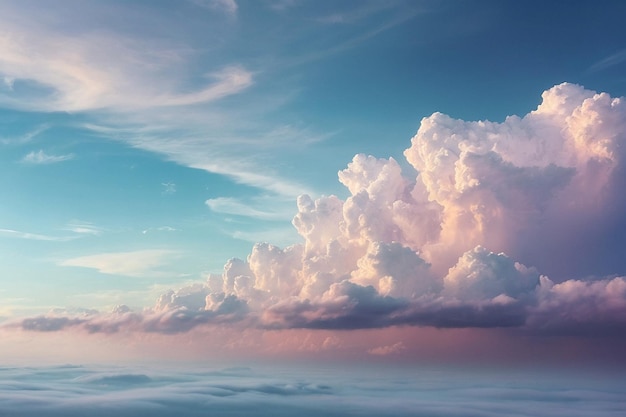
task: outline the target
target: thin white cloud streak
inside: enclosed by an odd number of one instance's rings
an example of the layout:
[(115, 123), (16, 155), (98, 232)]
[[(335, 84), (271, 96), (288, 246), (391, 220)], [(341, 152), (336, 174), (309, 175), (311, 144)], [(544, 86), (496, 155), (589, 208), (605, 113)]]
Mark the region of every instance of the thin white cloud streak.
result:
[(594, 72), (601, 71), (620, 64), (626, 61), (626, 48), (592, 65), (588, 70), (588, 72)]
[(191, 0), (192, 3), (200, 7), (225, 13), (233, 16), (237, 14), (238, 6), (237, 2), (234, 0)]
[(269, 4), (269, 8), (277, 12), (283, 12), (297, 5), (301, 0), (267, 0), (267, 2), (265, 2)]
[(103, 253), (77, 257), (61, 261), (57, 265), (69, 267), (80, 267), (94, 269), (103, 274), (119, 275), (133, 277), (153, 277), (164, 276), (165, 273), (158, 269), (168, 264), (171, 260), (179, 255), (178, 251), (155, 249), (153, 250), (143, 250), (124, 252)]
[(42, 150), (36, 151), (38, 152), (33, 151), (24, 156), (21, 160), (21, 162), (29, 164), (38, 165), (52, 164), (67, 161), (75, 158), (75, 154), (55, 155), (51, 155), (46, 153)]
[(373, 2), (365, 2), (359, 3), (356, 7), (352, 7), (348, 10), (333, 13), (316, 19), (319, 23), (336, 24), (352, 24), (376, 14), (395, 8), (396, 6), (393, 1), (387, 2), (381, 2), (375, 1)]
[(217, 213), (228, 214), (266, 220), (290, 219), (293, 215), (292, 211), (284, 210), (281, 212), (262, 211), (256, 208), (254, 208), (260, 204), (247, 204), (238, 199), (227, 197), (220, 197), (206, 200), (205, 203), (211, 210)]
[[(360, 46), (366, 41), (407, 22), (426, 12), (427, 11), (420, 8), (415, 8), (410, 10), (405, 10), (390, 17), (383, 23), (372, 29), (371, 25), (366, 26), (366, 30), (340, 42), (335, 42), (329, 45), (325, 48), (320, 48), (316, 51), (297, 56), (285, 60), (280, 64), (284, 69), (293, 66), (299, 66), (327, 58)], [(379, 12), (388, 9), (384, 7), (379, 9), (375, 8), (370, 11), (364, 13), (363, 18), (369, 13)], [(327, 15), (319, 24), (337, 23), (341, 23), (324, 20), (329, 18)], [(340, 19), (345, 16), (337, 14), (336, 18)], [(388, 8), (393, 11), (393, 7)], [(354, 15), (353, 19), (358, 18)]]
[(0, 237), (4, 236), (5, 237), (22, 239), (29, 240), (41, 241), (60, 242), (65, 242), (73, 240), (77, 238), (76, 236), (54, 236), (20, 231), (16, 230), (8, 229), (0, 229)]
[(235, 66), (233, 67), (227, 67), (210, 75), (216, 82), (203, 90), (197, 92), (172, 96), (156, 97), (156, 106), (180, 106), (212, 102), (228, 96), (239, 93), (253, 84), (252, 74), (241, 67)]
[[(293, 199), (302, 194), (319, 195), (310, 186), (288, 179), (260, 164), (251, 153), (252, 149), (264, 151), (281, 145), (285, 139), (284, 134), (278, 137), (278, 143), (272, 142), (277, 139), (265, 136), (259, 140), (243, 139), (227, 135), (223, 137), (215, 133), (202, 133), (211, 130), (211, 121), (207, 125), (205, 120), (185, 120), (189, 115), (183, 115), (183, 119), (179, 121), (156, 122), (156, 126), (135, 128), (136, 125), (145, 126), (151, 124), (150, 116), (132, 122), (132, 126), (122, 127), (114, 127), (90, 124), (83, 126), (104, 137), (121, 141), (133, 147), (162, 155), (169, 160), (188, 167), (227, 177), (238, 184), (250, 186), (279, 196)], [(294, 132), (290, 139), (304, 137), (303, 141), (318, 141), (319, 137), (312, 138), (305, 132)], [(184, 135), (176, 130), (180, 128), (184, 130)], [(225, 127), (219, 126), (217, 130), (222, 131)], [(244, 146), (248, 151), (240, 151)]]
[(153, 232), (175, 232), (180, 230), (170, 226), (158, 226), (160, 227), (155, 227), (146, 229), (142, 231), (142, 234), (147, 234)]
[(0, 143), (6, 145), (19, 145), (28, 143), (32, 141), (36, 137), (50, 128), (50, 125), (44, 124), (39, 126), (34, 129), (29, 131), (22, 135), (16, 137), (10, 138), (1, 138)]
[(89, 222), (76, 221), (72, 221), (67, 224), (64, 230), (70, 231), (77, 234), (82, 235), (88, 235), (97, 236), (102, 234), (106, 230)]

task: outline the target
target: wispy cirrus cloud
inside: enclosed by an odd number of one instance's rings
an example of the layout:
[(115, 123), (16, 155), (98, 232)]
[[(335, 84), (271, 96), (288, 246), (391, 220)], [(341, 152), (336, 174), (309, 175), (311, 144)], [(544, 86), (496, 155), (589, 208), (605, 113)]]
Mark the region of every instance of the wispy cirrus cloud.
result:
[(56, 155), (47, 154), (42, 150), (36, 151), (38, 152), (33, 151), (24, 156), (20, 161), (24, 163), (37, 165), (50, 164), (62, 162), (70, 160), (76, 156), (74, 154)]
[[(241, 216), (265, 220), (280, 219), (290, 219), (293, 215), (292, 210), (270, 211), (263, 211), (256, 208), (260, 204), (248, 204), (238, 199), (227, 197), (219, 197), (206, 200), (205, 203), (213, 212)], [(270, 201), (265, 203), (271, 203), (271, 199)], [(284, 205), (280, 206), (284, 208)]]
[[(268, 79), (267, 68), (221, 59), (219, 50), (207, 49), (205, 44), (195, 43), (185, 36), (173, 37), (166, 41), (152, 34), (151, 8), (138, 18), (132, 30), (116, 18), (132, 11), (121, 5), (95, 5), (78, 7), (75, 13), (82, 16), (71, 25), (59, 26), (58, 22), (67, 20), (55, 9), (38, 9), (31, 11), (21, 3), (9, 1), (0, 6), (0, 72), (13, 80), (14, 90), (5, 92), (0, 98), (6, 107), (28, 110), (81, 112), (87, 121), (80, 126), (103, 138), (121, 141), (134, 147), (156, 153), (181, 165), (228, 177), (237, 184), (250, 186), (269, 193), (293, 198), (302, 193), (317, 194), (311, 187), (268, 167), (274, 154), (284, 148), (308, 146), (329, 136), (289, 123), (268, 123), (261, 117), (289, 101), (293, 91), (289, 88), (260, 95), (251, 88), (257, 85), (257, 73)], [(239, 7), (233, 0), (200, 1), (204, 7), (235, 14)], [(223, 26), (217, 25), (206, 34), (210, 38), (221, 39)], [(227, 99), (238, 104), (221, 105)], [(179, 27), (181, 35), (187, 28)], [(112, 31), (112, 26), (124, 29)]]
[(396, 7), (395, 2), (363, 2), (359, 3), (358, 7), (351, 7), (345, 10), (335, 12), (324, 16), (317, 19), (320, 23), (337, 24), (351, 24), (367, 18), (373, 15), (378, 14)]
[(65, 230), (70, 231), (79, 235), (86, 235), (84, 236), (91, 235), (96, 236), (101, 234), (106, 230), (90, 222), (85, 222), (77, 220), (70, 222), (65, 226)]
[(601, 71), (620, 64), (626, 61), (626, 48), (609, 56), (597, 62), (591, 66), (588, 70), (588, 72), (594, 72)]
[(27, 143), (32, 141), (36, 137), (51, 127), (47, 124), (43, 124), (31, 130), (30, 130), (23, 134), (13, 137), (4, 137), (0, 139), (0, 143), (7, 145), (19, 145)]
[(2, 236), (12, 238), (41, 241), (60, 242), (65, 242), (76, 239), (76, 236), (56, 236), (33, 233), (15, 230), (9, 229), (0, 229), (0, 237)]
[(208, 9), (219, 11), (231, 15), (236, 15), (238, 8), (238, 3), (234, 0), (192, 0), (190, 1), (198, 6)]
[(170, 250), (156, 249), (154, 250), (141, 250), (125, 252), (116, 252), (102, 253), (77, 257), (64, 260), (58, 263), (59, 266), (80, 267), (94, 269), (103, 274), (118, 275), (133, 277), (149, 277), (168, 276), (158, 268), (165, 266), (174, 258), (180, 255), (180, 252)]
[(160, 226), (158, 227), (153, 227), (146, 229), (142, 230), (142, 234), (147, 234), (151, 232), (175, 232), (179, 230), (175, 228), (170, 226)]

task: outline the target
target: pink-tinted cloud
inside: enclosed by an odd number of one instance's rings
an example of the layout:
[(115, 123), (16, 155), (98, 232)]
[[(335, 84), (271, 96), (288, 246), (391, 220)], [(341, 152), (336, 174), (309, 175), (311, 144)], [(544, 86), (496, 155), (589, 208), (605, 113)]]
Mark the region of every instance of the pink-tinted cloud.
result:
[(241, 329), (362, 329), (412, 325), (445, 328), (521, 328), (532, 332), (591, 333), (612, 334), (626, 330), (626, 285), (622, 277), (626, 272), (622, 237), (626, 231), (625, 173), (626, 107), (623, 100), (563, 83), (543, 93), (542, 105), (522, 118), (513, 115), (501, 123), (460, 121), (438, 113), (424, 119), (405, 156), (418, 173), (409, 178), (396, 161), (358, 154), (338, 176), (351, 195), (344, 201), (333, 195), (314, 200), (306, 195), (300, 196), (293, 224), (305, 242), (282, 248), (266, 243), (255, 245), (246, 260), (230, 259), (221, 275), (209, 274), (205, 281), (162, 295), (154, 305), (140, 312), (121, 311), (84, 317), (48, 315), (9, 324), (28, 330), (48, 331), (74, 328), (109, 333), (124, 331), (178, 333), (201, 327), (228, 324)]

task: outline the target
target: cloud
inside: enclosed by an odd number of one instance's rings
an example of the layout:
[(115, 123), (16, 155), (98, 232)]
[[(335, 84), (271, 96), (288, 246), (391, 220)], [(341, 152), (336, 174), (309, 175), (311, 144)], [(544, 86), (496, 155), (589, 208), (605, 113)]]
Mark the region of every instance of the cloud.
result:
[(47, 154), (42, 150), (36, 151), (38, 152), (33, 151), (24, 156), (21, 161), (25, 163), (32, 164), (49, 164), (61, 162), (73, 159), (74, 155), (73, 154), (59, 155), (51, 155)]
[[(12, 16), (13, 20), (3, 19), (4, 34), (0, 39), (0, 72), (13, 79), (13, 85), (19, 84), (25, 86), (2, 97), (2, 102), (11, 107), (28, 110), (51, 111), (83, 111), (105, 109), (140, 109), (190, 105), (215, 101), (240, 92), (253, 84), (252, 73), (237, 65), (228, 65), (204, 75), (212, 81), (192, 92), (184, 92), (176, 86), (176, 77), (170, 77), (183, 67), (188, 59), (181, 46), (165, 45), (154, 39), (134, 39), (109, 32), (78, 29), (83, 33), (78, 37), (50, 28), (50, 16), (42, 16), (39, 12), (31, 13), (29, 21), (17, 6), (8, 3), (3, 9), (5, 16)], [(85, 21), (93, 20), (98, 9), (89, 10), (82, 8)], [(112, 55), (118, 58), (113, 61), (109, 60)], [(214, 2), (225, 5), (229, 2)]]
[(334, 24), (353, 24), (359, 21), (367, 19), (373, 15), (394, 9), (396, 5), (392, 2), (386, 3), (375, 2), (371, 3), (364, 2), (363, 4), (359, 4), (358, 7), (352, 7), (348, 10), (337, 12), (315, 19), (321, 23)]
[(594, 72), (601, 71), (606, 69), (620, 64), (626, 61), (626, 50), (622, 50), (611, 55), (592, 65), (588, 70), (588, 72)]
[(0, 236), (22, 239), (31, 240), (43, 241), (60, 242), (64, 242), (72, 240), (76, 238), (76, 236), (52, 236), (20, 231), (9, 229), (0, 229)]
[(49, 124), (43, 124), (17, 137), (5, 138), (0, 139), (0, 143), (7, 145), (19, 145), (31, 142), (33, 139), (50, 128)]
[(171, 195), (176, 193), (176, 184), (171, 182), (166, 182), (168, 183), (161, 183), (162, 187), (163, 185), (163, 189), (162, 193), (167, 195)]
[(162, 232), (174, 232), (179, 230), (175, 228), (170, 226), (159, 226), (161, 227), (149, 228), (142, 231), (142, 234), (148, 234), (148, 233), (153, 231)]
[(93, 224), (94, 223), (79, 221), (73, 221), (66, 224), (65, 230), (67, 230), (80, 235), (90, 235), (97, 236), (103, 233), (104, 229)]
[(530, 327), (535, 328), (542, 332), (551, 333), (560, 333), (582, 335), (603, 335), (612, 334), (622, 337), (623, 331), (626, 327), (626, 277), (617, 277), (610, 279), (604, 279), (593, 281), (569, 280), (556, 285), (548, 279), (544, 278), (538, 291), (539, 302), (531, 310), (528, 322)]
[(368, 354), (369, 353), (373, 355), (384, 356), (390, 355), (406, 350), (406, 346), (401, 342), (399, 342), (392, 345), (381, 346), (368, 350)]
[(287, 10), (297, 5), (298, 4), (298, 0), (270, 0), (265, 2), (271, 7), (269, 8), (275, 11), (280, 12)]
[(105, 253), (83, 256), (69, 259), (59, 262), (59, 266), (81, 267), (95, 269), (101, 273), (105, 274), (120, 275), (134, 277), (140, 277), (159, 276), (164, 273), (158, 271), (159, 268), (167, 264), (171, 258), (177, 256), (178, 252), (170, 250), (158, 250), (142, 250), (126, 252)]
[(245, 89), (253, 84), (252, 73), (239, 66), (226, 67), (216, 72), (208, 74), (208, 77), (216, 81), (215, 83), (199, 91), (192, 93), (156, 97), (156, 105), (163, 106), (178, 106), (205, 103), (218, 100), (229, 95), (236, 94)]
[(193, 417), (206, 415), (207, 410), (216, 415), (240, 415), (269, 416), (296, 415), (306, 417), (320, 416), (407, 417), (445, 416), (454, 417), (466, 416), (471, 409), (472, 416), (485, 417), (504, 414), (517, 417), (543, 415), (555, 415), (612, 417), (626, 410), (619, 379), (605, 378), (600, 381), (597, 375), (586, 378), (571, 378), (545, 373), (538, 380), (536, 372), (517, 372), (513, 375), (496, 372), (475, 372), (459, 371), (449, 367), (434, 370), (417, 368), (376, 374), (376, 378), (365, 378), (362, 372), (343, 366), (339, 369), (325, 369), (323, 373), (305, 369), (297, 371), (273, 367), (271, 372), (246, 368), (212, 369), (197, 366), (193, 369), (176, 369), (156, 366), (149, 369), (127, 366), (108, 367), (82, 366), (30, 367), (3, 367), (0, 371), (0, 402), (3, 412), (10, 416), (72, 417), (84, 415), (113, 415), (124, 417), (143, 415), (160, 416), (183, 415)]
[(193, 3), (200, 7), (219, 11), (227, 14), (234, 15), (236, 14), (238, 9), (238, 5), (235, 0), (192, 0)]
[[(71, 6), (75, 19), (68, 19), (63, 7), (53, 8), (30, 7), (23, 2), (7, 1), (0, 4), (0, 73), (13, 79), (14, 89), (1, 95), (0, 104), (9, 109), (49, 112), (80, 112), (84, 121), (77, 127), (106, 140), (122, 141), (130, 146), (155, 153), (178, 164), (224, 176), (235, 183), (258, 188), (264, 193), (294, 199), (301, 193), (317, 194), (310, 187), (267, 168), (275, 149), (297, 148), (329, 136), (324, 133), (312, 132), (305, 127), (268, 123), (265, 116), (286, 103), (293, 95), (292, 91), (272, 91), (271, 97), (262, 97), (252, 88), (261, 69), (224, 59), (223, 43), (233, 28), (222, 23), (222, 12), (235, 13), (237, 4), (233, 1), (200, 1), (204, 6), (221, 10), (216, 16), (208, 15), (202, 38), (194, 37), (190, 25), (172, 15), (156, 19), (153, 5), (142, 7), (144, 14), (125, 4), (103, 4), (90, 2)], [(171, 27), (170, 37), (166, 40), (152, 29), (165, 26)], [(134, 16), (129, 21), (119, 16)], [(213, 46), (206, 48), (206, 40)]]
[(206, 200), (205, 203), (213, 212), (234, 215), (266, 220), (270, 220), (290, 218), (292, 214), (284, 210), (283, 212), (262, 211), (256, 208), (260, 204), (249, 205), (237, 199), (228, 197), (219, 197)]
[[(124, 316), (103, 314), (85, 319), (69, 315), (66, 322), (55, 319), (47, 327), (44, 316), (38, 320), (40, 329), (78, 328), (93, 332), (115, 332), (125, 329), (147, 332), (173, 333), (224, 323), (242, 328), (355, 330), (411, 325), (444, 328), (514, 328), (532, 333), (590, 334), (616, 338), (626, 330), (626, 263), (620, 251), (626, 226), (625, 172), (626, 107), (624, 101), (571, 84), (560, 84), (544, 92), (540, 107), (523, 117), (510, 116), (502, 123), (460, 121), (438, 113), (424, 119), (404, 155), (417, 172), (408, 176), (396, 160), (358, 155), (337, 175), (350, 194), (344, 201), (335, 196), (323, 196), (315, 200), (307, 195), (299, 196), (293, 224), (304, 242), (282, 248), (265, 242), (254, 245), (247, 259), (229, 259), (221, 274), (209, 274), (203, 282), (164, 293), (151, 308)], [(128, 253), (95, 255), (64, 261), (63, 265), (92, 267), (106, 273), (142, 276), (163, 264), (164, 253), (155, 250)], [(256, 214), (235, 200), (215, 199), (207, 203), (225, 211)]]

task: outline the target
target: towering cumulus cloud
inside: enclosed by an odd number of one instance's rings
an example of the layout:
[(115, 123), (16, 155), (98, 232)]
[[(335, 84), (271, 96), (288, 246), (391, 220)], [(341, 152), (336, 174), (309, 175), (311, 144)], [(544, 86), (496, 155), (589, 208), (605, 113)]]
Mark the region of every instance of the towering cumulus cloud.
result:
[(624, 240), (626, 221), (625, 173), (626, 107), (623, 100), (565, 83), (544, 91), (542, 104), (524, 117), (510, 116), (503, 123), (459, 121), (438, 112), (424, 119), (404, 155), (418, 173), (408, 177), (394, 159), (381, 159), (358, 154), (338, 176), (351, 195), (344, 201), (331, 195), (315, 200), (305, 194), (299, 197), (293, 224), (305, 242), (282, 249), (267, 243), (255, 245), (247, 260), (230, 259), (221, 275), (208, 275), (206, 282), (164, 294), (154, 307), (137, 314), (123, 309), (111, 314), (97, 314), (64, 320), (52, 316), (22, 321), (21, 326), (38, 331), (77, 326), (92, 331), (116, 331), (123, 327), (145, 331), (178, 332), (209, 323), (235, 322), (260, 328), (314, 328), (337, 329), (372, 328), (394, 325), (419, 325), (443, 327), (515, 327), (571, 333), (626, 330), (626, 294)]

